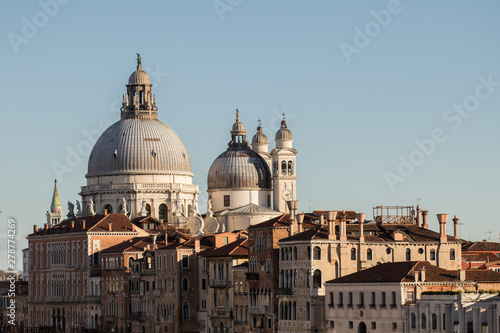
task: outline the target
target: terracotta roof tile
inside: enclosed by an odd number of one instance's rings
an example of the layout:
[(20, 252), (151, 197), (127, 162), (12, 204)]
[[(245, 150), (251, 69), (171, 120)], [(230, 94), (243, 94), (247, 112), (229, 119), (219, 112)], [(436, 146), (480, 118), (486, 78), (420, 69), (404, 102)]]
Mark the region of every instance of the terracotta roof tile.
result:
[(221, 247), (207, 250), (201, 253), (202, 256), (207, 257), (224, 257), (239, 256), (248, 257), (248, 239), (244, 239), (239, 239), (231, 243)]

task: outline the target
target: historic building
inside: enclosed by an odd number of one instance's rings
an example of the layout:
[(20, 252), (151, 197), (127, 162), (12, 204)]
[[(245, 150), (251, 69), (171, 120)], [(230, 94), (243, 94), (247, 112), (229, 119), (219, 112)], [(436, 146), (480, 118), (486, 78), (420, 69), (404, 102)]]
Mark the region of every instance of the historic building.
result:
[(187, 216), (190, 208), (197, 211), (199, 189), (197, 185), (192, 184), (193, 176), (189, 154), (183, 143), (174, 130), (158, 119), (158, 109), (149, 76), (142, 70), (141, 59), (138, 54), (137, 70), (130, 75), (126, 93), (123, 97), (120, 120), (108, 128), (97, 141), (90, 155), (88, 166), (87, 185), (82, 187), (81, 192), (84, 214), (88, 214), (92, 211), (103, 213), (105, 209), (109, 212), (124, 212), (129, 214), (132, 218), (149, 215), (170, 223), (176, 223), (175, 216)]
[[(457, 296), (465, 292), (473, 293), (471, 298), (479, 299), (478, 290), (498, 290), (500, 286), (500, 273), (487, 270), (444, 269), (436, 266), (427, 261), (407, 261), (381, 264), (365, 270), (325, 282), (326, 299), (325, 308), (326, 332), (341, 332), (356, 331), (361, 333), (379, 331), (406, 332), (457, 332), (458, 322), (463, 328), (465, 320), (470, 322), (474, 329), (460, 332), (496, 332), (498, 328), (498, 310), (485, 312), (486, 308), (473, 310), (474, 305), (469, 304), (469, 309), (458, 307)], [(445, 304), (433, 305), (426, 299), (425, 294), (433, 295), (433, 299), (438, 299), (438, 295), (454, 295), (455, 299), (446, 306)], [(486, 325), (489, 331), (479, 329), (484, 322), (480, 319), (494, 319)], [(316, 310), (312, 309), (305, 313), (312, 317)]]

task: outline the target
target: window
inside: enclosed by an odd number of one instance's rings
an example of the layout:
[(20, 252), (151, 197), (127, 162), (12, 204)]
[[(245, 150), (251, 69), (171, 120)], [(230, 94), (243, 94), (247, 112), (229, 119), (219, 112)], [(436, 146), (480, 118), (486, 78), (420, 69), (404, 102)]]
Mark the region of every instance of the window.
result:
[(287, 163), (286, 161), (282, 161), (282, 170), (281, 174), (284, 175), (288, 174), (287, 173)]
[(334, 328), (335, 326), (334, 325), (334, 321), (330, 321), (330, 328)]
[(159, 207), (159, 219), (166, 223), (167, 221), (168, 223), (168, 206), (167, 208), (166, 204), (161, 204)]
[(183, 320), (189, 320), (189, 306), (187, 302), (184, 302), (182, 309), (182, 312)]
[(151, 216), (151, 206), (150, 204), (146, 204), (146, 208), (147, 216)]
[(207, 305), (206, 300), (201, 300), (201, 307), (202, 309), (206, 309), (206, 303)]
[(228, 237), (223, 237), (223, 245), (227, 245), (228, 243)]
[(415, 313), (412, 313), (411, 316), (411, 328), (414, 329), (416, 328), (416, 317)]
[(321, 260), (321, 251), (320, 247), (316, 246), (313, 251), (313, 256), (314, 260)]
[(309, 288), (310, 288), (310, 280), (311, 278), (310, 274), (310, 270), (307, 270), (306, 279), (306, 287)]
[(386, 292), (382, 292), (381, 295), (381, 307), (386, 307)]
[(343, 307), (343, 292), (339, 292), (339, 301), (338, 305), (339, 307)]
[(307, 248), (307, 260), (310, 260), (311, 258), (311, 248), (309, 245)]
[(364, 292), (360, 292), (359, 295), (359, 302), (358, 307), (362, 308), (363, 306), (364, 308)]
[(348, 294), (348, 302), (347, 306), (350, 307), (354, 306), (353, 305), (353, 294), (354, 293), (350, 292)]
[(366, 257), (367, 255), (367, 260), (372, 260), (373, 258), (373, 254), (371, 249), (369, 249), (368, 248), (367, 253)]
[(370, 307), (373, 308), (376, 306), (376, 294), (375, 292), (371, 292), (371, 300)]
[(435, 252), (435, 251), (433, 248), (430, 252), (430, 260), (436, 260), (435, 257), (436, 257)]
[(433, 330), (437, 330), (437, 317), (435, 313), (434, 312), (431, 316), (431, 322), (432, 328)]
[(310, 310), (311, 312), (310, 306), (310, 302), (306, 302), (306, 321), (310, 321)]
[(331, 292), (329, 294), (329, 302), (328, 306), (331, 307), (335, 306), (334, 305), (334, 294), (335, 293)]
[(268, 318), (268, 329), (271, 329), (272, 327), (272, 319), (270, 318)]
[(391, 254), (391, 248), (387, 248), (386, 250), (386, 254), (389, 254), (387, 255)]
[(293, 175), (293, 163), (292, 161), (288, 161), (288, 173), (289, 175)]
[(224, 195), (224, 206), (226, 207), (230, 206), (230, 196), (228, 195)]
[(356, 260), (356, 250), (357, 249), (353, 248), (351, 250), (351, 260)]
[(201, 283), (202, 285), (202, 290), (205, 290), (206, 288), (206, 280), (204, 277), (201, 282), (203, 283)]
[(182, 257), (182, 268), (188, 268), (189, 266), (189, 256), (187, 254), (183, 254)]
[(391, 308), (396, 308), (397, 304), (397, 296), (396, 292), (392, 292), (391, 304)]
[(446, 314), (443, 314), (442, 322), (443, 330), (446, 330)]
[(421, 327), (422, 329), (426, 329), (426, 317), (425, 313), (422, 313), (421, 318)]
[(392, 324), (392, 330), (395, 331), (397, 330), (397, 324), (398, 323), (394, 322)]
[(418, 251), (419, 254), (423, 254), (423, 252), (424, 252), (422, 248), (419, 248)]
[(406, 249), (406, 261), (411, 261), (411, 251), (410, 249)]
[(298, 259), (297, 251), (297, 247), (295, 246), (293, 249), (293, 259), (296, 260)]
[(316, 270), (314, 271), (313, 280), (313, 288), (321, 288), (322, 286), (322, 275), (320, 270)]
[(374, 330), (376, 329), (376, 322), (371, 322), (371, 329)]
[(453, 249), (451, 249), (450, 252), (450, 260), (455, 260), (456, 258), (455, 254), (455, 250)]
[(348, 326), (349, 329), (353, 329), (354, 325), (353, 326), (353, 321), (349, 321)]
[(183, 291), (188, 291), (188, 282), (187, 278), (184, 278), (183, 280), (182, 287)]

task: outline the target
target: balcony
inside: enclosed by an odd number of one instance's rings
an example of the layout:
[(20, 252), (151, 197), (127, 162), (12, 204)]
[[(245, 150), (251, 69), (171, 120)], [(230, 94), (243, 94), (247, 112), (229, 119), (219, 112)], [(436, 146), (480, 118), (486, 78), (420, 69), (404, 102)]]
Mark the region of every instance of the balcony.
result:
[(293, 295), (293, 292), (291, 288), (276, 288), (275, 291), (275, 295)]
[(161, 294), (161, 290), (157, 289), (153, 291), (153, 293), (155, 297), (159, 297)]
[(132, 312), (130, 316), (132, 320), (144, 320), (145, 318), (145, 312)]
[(218, 280), (214, 279), (209, 281), (209, 286), (212, 288), (228, 288), (232, 286), (232, 281), (224, 280)]
[(248, 325), (248, 321), (235, 321), (234, 324), (240, 326), (246, 326)]
[(249, 306), (249, 310), (248, 311), (250, 314), (261, 315), (267, 314), (269, 311), (269, 306)]
[(302, 329), (310, 330), (311, 328), (311, 322), (309, 321), (289, 320), (279, 320), (278, 325), (279, 328), (295, 331)]
[(324, 288), (314, 288), (310, 290), (310, 295), (313, 296), (325, 296), (325, 292)]
[(105, 317), (105, 322), (108, 323), (115, 323), (116, 321), (116, 316), (113, 316), (109, 315)]
[(86, 301), (89, 303), (99, 303), (101, 302), (101, 298), (102, 297), (93, 295), (91, 296), (86, 296)]
[(260, 279), (259, 274), (259, 273), (252, 272), (248, 272), (244, 274), (246, 275), (246, 280), (249, 281), (258, 281)]
[(219, 309), (215, 310), (210, 310), (210, 313), (209, 311), (210, 316), (219, 317), (225, 317), (229, 318), (232, 317), (232, 311), (230, 310), (222, 309)]

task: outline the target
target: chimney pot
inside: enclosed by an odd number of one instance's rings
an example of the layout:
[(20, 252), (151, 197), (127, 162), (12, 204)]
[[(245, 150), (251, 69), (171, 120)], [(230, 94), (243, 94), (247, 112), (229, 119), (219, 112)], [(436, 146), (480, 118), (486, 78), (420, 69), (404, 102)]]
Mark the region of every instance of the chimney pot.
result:
[(446, 230), (446, 223), (448, 218), (448, 214), (436, 214), (438, 221), (440, 225), (440, 243), (445, 242), (447, 241)]
[(423, 228), (428, 229), (428, 210), (422, 210), (421, 213), (422, 213), (423, 227)]
[(112, 231), (112, 223), (108, 223), (108, 230), (111, 231)]
[(106, 209), (105, 208), (104, 213), (105, 216), (108, 215), (108, 210)]
[(37, 225), (33, 225), (33, 231), (35, 234), (38, 230), (38, 226)]
[(466, 279), (466, 270), (464, 269), (460, 269), (458, 270), (459, 276), (459, 281), (465, 281)]
[(345, 211), (342, 211), (341, 215), (340, 213), (340, 223), (339, 227), (340, 231), (340, 240), (347, 240), (346, 225), (346, 215)]
[(329, 211), (326, 213), (326, 217), (328, 222), (328, 239), (332, 240), (336, 240), (335, 225), (335, 220), (337, 216), (337, 211)]
[(420, 272), (421, 282), (425, 282), (426, 277), (425, 272), (426, 272), (425, 265), (421, 270)]
[(82, 227), (85, 231), (86, 225), (86, 221), (84, 220), (82, 220)]
[(365, 218), (366, 214), (364, 213), (358, 213), (357, 215), (357, 219), (359, 224), (359, 228), (360, 238), (359, 237), (360, 242), (364, 242), (364, 226)]
[(459, 217), (458, 219), (456, 215), (455, 215), (453, 219), (454, 225), (454, 237), (455, 239), (459, 239), (459, 232), (458, 225)]
[(48, 225), (46, 222), (44, 225), (44, 229), (47, 230), (48, 229)]

